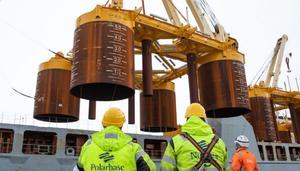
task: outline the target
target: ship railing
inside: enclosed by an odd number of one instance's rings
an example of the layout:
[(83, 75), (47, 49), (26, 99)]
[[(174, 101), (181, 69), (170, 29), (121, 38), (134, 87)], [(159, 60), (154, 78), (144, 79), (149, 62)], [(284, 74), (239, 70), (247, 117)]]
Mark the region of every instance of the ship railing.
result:
[(0, 153), (9, 153), (13, 150), (12, 149), (13, 144), (10, 142), (0, 142)]
[(291, 160), (294, 161), (300, 161), (300, 155), (294, 154), (290, 154)]
[(286, 161), (287, 160), (287, 156), (286, 153), (282, 153), (284, 152), (280, 153), (277, 153), (277, 159), (280, 161)]
[(49, 155), (54, 155), (56, 151), (56, 145), (37, 144), (32, 144), (26, 143), (28, 144), (23, 144), (23, 146), (22, 150), (24, 154), (32, 154)]
[[(41, 121), (34, 119), (33, 118), (32, 114), (23, 114), (17, 113), (13, 114), (9, 113), (2, 113), (4, 112), (0, 113), (0, 124), (2, 123), (18, 125), (35, 126), (40, 127), (55, 128), (76, 129), (91, 131), (95, 131), (102, 130), (103, 128), (101, 123), (100, 118), (95, 120), (89, 120), (86, 118), (80, 118), (80, 121), (72, 122), (61, 123), (55, 122), (47, 122)], [(160, 133), (155, 133), (143, 132), (139, 130), (139, 126), (135, 125), (125, 124), (122, 130), (127, 133), (151, 135), (163, 135)]]
[(73, 122), (67, 122), (63, 123), (55, 122), (47, 122), (41, 121), (34, 119), (32, 115), (26, 114), (14, 113), (16, 114), (6, 113), (0, 113), (0, 123), (4, 123), (18, 125), (22, 125), (35, 126), (42, 127), (61, 128), (74, 129), (93, 130), (101, 130), (102, 127), (99, 121), (100, 120), (89, 120), (84, 118), (79, 121)]

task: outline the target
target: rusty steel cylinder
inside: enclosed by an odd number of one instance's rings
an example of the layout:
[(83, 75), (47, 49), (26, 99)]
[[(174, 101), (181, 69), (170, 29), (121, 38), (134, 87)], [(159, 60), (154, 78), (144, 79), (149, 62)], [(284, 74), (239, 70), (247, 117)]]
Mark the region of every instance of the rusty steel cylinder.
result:
[(300, 143), (300, 123), (299, 125), (300, 121), (300, 107), (295, 107), (295, 105), (293, 104), (289, 104), (289, 108), (291, 116), (293, 129), (295, 138), (295, 141), (298, 143)]
[(133, 97), (128, 98), (128, 123), (131, 124), (135, 124), (135, 96), (131, 96)]
[(69, 91), (71, 75), (71, 62), (61, 57), (63, 54), (60, 54), (46, 62), (40, 64), (37, 80), (35, 99), (34, 108), (34, 118), (42, 121), (55, 122), (73, 122), (79, 120), (79, 103), (80, 99), (70, 94)]
[(291, 138), (291, 136), (290, 131), (278, 131), (278, 141), (282, 142), (283, 143), (292, 143)]
[(89, 103), (89, 108), (88, 119), (91, 120), (95, 120), (96, 118), (96, 101), (94, 101), (90, 100)]
[(169, 82), (162, 85), (158, 87), (154, 87), (153, 92), (153, 96), (144, 96), (142, 92), (140, 95), (140, 127), (142, 131), (151, 132), (167, 132), (176, 130), (177, 126), (176, 113), (176, 105), (175, 98), (174, 83)]
[(134, 47), (133, 40), (133, 31), (132, 27), (124, 22), (124, 25), (120, 17), (120, 21), (111, 19), (107, 15), (107, 20), (103, 21), (101, 14), (101, 8), (96, 7), (94, 11), (83, 15), (77, 19), (77, 27), (75, 31), (73, 50), (74, 54), (72, 70), (71, 89), (71, 93), (78, 97), (90, 100), (101, 101), (109, 101), (125, 99), (134, 95), (134, 56), (133, 51)]
[(206, 110), (208, 117), (215, 118), (220, 118), (237, 116), (245, 114), (250, 112), (248, 94), (245, 74), (244, 65), (242, 62), (233, 60), (220, 60), (218, 61), (214, 61), (203, 64), (198, 68), (198, 78), (200, 98), (200, 102)]
[(153, 95), (152, 80), (152, 60), (151, 53), (150, 49), (152, 41), (150, 40), (145, 39), (143, 40), (142, 41), (142, 63), (143, 69), (142, 73), (143, 79), (143, 95), (146, 96), (151, 96)]
[(291, 143), (291, 135), (289, 129), (285, 128), (287, 127), (286, 124), (282, 123), (277, 125), (278, 129), (278, 141), (279, 141), (283, 143)]
[(250, 123), (252, 124), (257, 140), (261, 141), (265, 141), (272, 142), (277, 140), (276, 129), (275, 115), (272, 111), (272, 107), (270, 98), (265, 96), (252, 96), (254, 97), (250, 97), (251, 108), (250, 119)]
[(198, 90), (197, 76), (197, 72), (196, 55), (193, 53), (189, 53), (188, 55), (187, 53), (187, 57), (188, 73), (189, 85), (190, 99), (190, 103), (199, 103)]

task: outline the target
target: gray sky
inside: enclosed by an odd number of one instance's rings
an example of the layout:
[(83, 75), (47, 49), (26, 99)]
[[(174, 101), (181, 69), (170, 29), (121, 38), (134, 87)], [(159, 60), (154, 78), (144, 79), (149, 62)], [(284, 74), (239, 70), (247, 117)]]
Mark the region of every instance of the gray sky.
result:
[[(75, 21), (78, 16), (93, 9), (97, 3), (104, 4), (107, 0), (100, 0), (96, 1), (88, 0), (53, 0), (49, 1), (31, 0), (22, 1), (12, 0), (0, 0), (0, 45), (1, 49), (0, 76), (0, 112), (6, 113), (11, 116), (22, 114), (27, 114), (28, 119), (32, 118), (33, 108), (33, 100), (23, 97), (11, 90), (11, 86), (26, 94), (34, 96), (35, 92), (36, 78), (39, 64), (47, 60), (53, 55), (46, 48), (56, 51), (68, 52), (73, 47), (73, 35), (75, 27)], [(290, 52), (294, 53), (291, 60), (291, 68), (293, 72), (289, 75), (292, 84), (292, 88), (296, 91), (295, 76), (300, 82), (300, 68), (296, 65), (300, 63), (300, 39), (299, 35), (300, 25), (300, 10), (299, 12), (300, 1), (292, 0), (207, 0), (216, 16), (225, 29), (230, 35), (238, 40), (240, 52), (245, 53), (246, 63), (245, 65), (248, 84), (260, 67), (265, 59), (270, 56), (278, 38), (283, 34), (287, 34), (289, 38), (284, 55), (285, 57)], [(185, 91), (177, 91), (177, 104), (178, 122), (183, 123), (183, 114), (189, 102), (188, 89), (188, 83), (186, 77), (181, 78), (183, 79), (176, 80), (176, 89)], [(89, 125), (98, 124), (105, 109), (109, 106), (120, 106), (127, 114), (127, 100), (116, 102), (97, 102), (97, 120), (89, 123)], [(146, 14), (152, 13), (167, 17), (161, 2), (158, 0), (145, 0), (146, 4)], [(87, 125), (87, 102), (82, 100), (81, 113), (81, 120), (80, 124)], [(140, 0), (124, 0), (125, 8), (132, 9), (136, 6), (141, 6)], [(282, 69), (282, 73), (280, 77), (280, 86), (283, 87), (283, 81), (287, 81), (286, 66), (283, 62)], [(185, 1), (181, 0), (174, 0), (175, 5), (184, 13), (185, 6)], [(138, 125), (129, 127), (136, 129)], [(136, 92), (137, 97), (140, 94)]]

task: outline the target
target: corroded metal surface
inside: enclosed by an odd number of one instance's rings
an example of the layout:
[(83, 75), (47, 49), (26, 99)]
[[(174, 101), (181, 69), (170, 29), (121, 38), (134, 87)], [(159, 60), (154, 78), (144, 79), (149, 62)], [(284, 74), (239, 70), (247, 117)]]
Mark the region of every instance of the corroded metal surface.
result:
[(133, 97), (128, 98), (128, 123), (131, 124), (135, 124), (135, 96), (131, 96)]
[[(300, 121), (300, 107), (295, 109), (296, 115), (294, 115), (295, 117), (293, 118), (295, 118), (293, 123), (296, 123), (291, 125), (295, 125), (297, 126), (293, 127), (293, 130), (297, 129), (297, 135), (295, 135), (295, 137), (297, 136), (297, 138), (295, 138), (297, 143), (300, 143), (300, 123), (299, 125)], [(292, 120), (293, 122), (293, 119)]]
[(252, 124), (257, 140), (262, 141), (275, 141), (277, 140), (276, 129), (276, 122), (274, 122), (275, 115), (273, 114), (272, 109), (270, 98), (264, 97), (251, 97), (250, 100), (251, 106), (250, 123)]
[(49, 69), (47, 70), (43, 70), (38, 73), (36, 89), (34, 111), (34, 118), (39, 120), (51, 122), (71, 122), (79, 120), (79, 98), (74, 96), (69, 93), (70, 82), (71, 72), (67, 70), (53, 69)]
[(142, 40), (142, 58), (143, 72), (142, 70), (143, 76), (142, 74), (143, 80), (143, 92), (144, 96), (151, 96), (153, 95), (152, 80), (152, 60), (150, 48), (151, 46), (151, 42), (153, 41), (149, 40), (145, 39), (146, 40)]
[(289, 108), (291, 116), (293, 129), (294, 134), (295, 138), (295, 141), (298, 143), (300, 143), (300, 123), (299, 125), (300, 121), (300, 108), (295, 109), (295, 108), (294, 104), (289, 104)]
[(192, 53), (188, 53), (190, 54), (187, 54), (187, 58), (188, 72), (189, 88), (190, 96), (190, 103), (199, 103), (198, 91), (197, 74), (196, 56), (196, 55)]
[(248, 93), (246, 81), (245, 72), (243, 63), (236, 61), (231, 61), (216, 61), (205, 64), (200, 66), (198, 70), (198, 78), (200, 94), (200, 102), (205, 108), (207, 112), (208, 117), (217, 118), (237, 116), (245, 114), (250, 112), (249, 105)]
[(94, 101), (90, 100), (89, 103), (89, 108), (88, 119), (93, 120), (97, 119), (96, 118), (96, 101)]
[(291, 143), (292, 142), (291, 139), (290, 131), (278, 131), (278, 141), (282, 142), (283, 143)]
[(273, 118), (274, 128), (275, 126), (276, 139), (279, 140), (278, 137), (279, 137), (278, 132), (278, 127), (277, 123), (275, 110), (274, 105), (274, 103), (272, 99), (271, 99), (270, 103), (271, 105), (271, 109)]
[(151, 132), (167, 132), (176, 130), (177, 126), (176, 115), (176, 111), (175, 92), (173, 91), (162, 89), (154, 89), (153, 92), (153, 96), (144, 96), (141, 92), (140, 97), (140, 127), (142, 131)]
[(100, 21), (96, 22), (87, 23), (78, 27), (75, 32), (74, 43), (74, 54), (72, 70), (71, 87), (71, 93), (76, 96), (86, 99), (107, 101), (124, 99), (130, 97), (134, 94), (134, 72), (133, 43), (133, 32), (127, 27), (118, 23), (106, 21)]

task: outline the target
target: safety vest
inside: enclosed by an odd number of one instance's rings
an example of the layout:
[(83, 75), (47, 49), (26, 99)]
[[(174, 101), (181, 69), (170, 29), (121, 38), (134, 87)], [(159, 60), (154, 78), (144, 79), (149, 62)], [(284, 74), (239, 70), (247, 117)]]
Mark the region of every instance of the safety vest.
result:
[(139, 144), (133, 143), (131, 137), (125, 134), (117, 127), (112, 126), (107, 128), (100, 132), (93, 134), (91, 139), (86, 142), (82, 148), (78, 163), (79, 167), (84, 169), (84, 171), (103, 171), (107, 170), (120, 171), (134, 171), (138, 169), (136, 164), (138, 159), (143, 156), (143, 160), (147, 163), (151, 170), (156, 170), (156, 166), (151, 160), (149, 156), (143, 151)]
[[(202, 157), (202, 153), (185, 137), (181, 135), (176, 135), (178, 136), (173, 137), (168, 145), (163, 158), (161, 162), (162, 170), (172, 171), (175, 170), (184, 171), (193, 170), (195, 165), (200, 161)], [(201, 148), (206, 150), (211, 142), (215, 135), (214, 135), (210, 126), (198, 117), (192, 116), (182, 127), (182, 132), (188, 133), (198, 144)], [(222, 139), (219, 139), (211, 150), (210, 155), (222, 168), (222, 170), (227, 170), (228, 156), (227, 152), (226, 147)], [(206, 160), (202, 165), (201, 169), (212, 169), (216, 170), (212, 164)]]
[(241, 169), (247, 171), (258, 171), (258, 168), (256, 158), (250, 151), (245, 148), (240, 148), (233, 154), (232, 161), (232, 171), (240, 171)]

